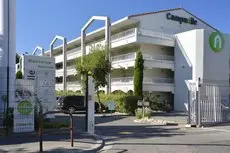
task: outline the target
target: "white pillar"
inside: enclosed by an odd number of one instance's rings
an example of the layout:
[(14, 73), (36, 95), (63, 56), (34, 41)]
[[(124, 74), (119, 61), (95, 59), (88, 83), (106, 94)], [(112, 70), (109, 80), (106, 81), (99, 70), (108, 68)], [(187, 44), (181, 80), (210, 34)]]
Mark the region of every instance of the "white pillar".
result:
[[(15, 58), (16, 54), (15, 49), (15, 39), (16, 27), (15, 29), (16, 23), (16, 13), (15, 15), (16, 9), (16, 1), (14, 0), (0, 0), (0, 85), (0, 112), (4, 107), (3, 103), (5, 103), (2, 97), (5, 97), (7, 94), (7, 86), (9, 85), (8, 91), (9, 99), (9, 106), (13, 107), (14, 97), (15, 93)], [(9, 65), (9, 76), (7, 76), (7, 68)], [(7, 82), (7, 78), (9, 78), (9, 82)]]
[(86, 132), (93, 134), (94, 134), (95, 128), (95, 107), (94, 92), (95, 94), (93, 79), (90, 75), (88, 78), (88, 131)]

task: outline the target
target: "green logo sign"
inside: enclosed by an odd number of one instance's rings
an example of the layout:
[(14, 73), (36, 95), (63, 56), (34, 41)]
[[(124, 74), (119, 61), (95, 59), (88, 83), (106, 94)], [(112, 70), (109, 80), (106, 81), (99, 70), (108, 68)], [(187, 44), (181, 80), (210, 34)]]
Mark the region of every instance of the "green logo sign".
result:
[(214, 52), (220, 52), (224, 47), (224, 39), (221, 33), (217, 32), (212, 32), (212, 33), (209, 38), (209, 42), (210, 46)]
[(24, 100), (26, 101), (22, 101), (18, 104), (17, 109), (19, 113), (23, 115), (27, 115), (31, 114), (31, 113), (33, 109), (32, 104), (28, 101)]

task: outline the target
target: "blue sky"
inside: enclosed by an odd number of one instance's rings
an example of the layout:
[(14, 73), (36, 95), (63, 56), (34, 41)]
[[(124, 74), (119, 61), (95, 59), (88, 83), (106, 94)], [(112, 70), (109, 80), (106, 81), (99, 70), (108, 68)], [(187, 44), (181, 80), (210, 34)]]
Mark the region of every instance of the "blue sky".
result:
[[(91, 16), (96, 15), (106, 15), (110, 16), (111, 20), (114, 21), (128, 15), (165, 9), (172, 8), (182, 7), (194, 14), (221, 31), (226, 33), (230, 33), (230, 22), (229, 18), (230, 12), (230, 2), (226, 0), (220, 0), (216, 1), (212, 0), (16, 0), (17, 2), (17, 34), (16, 47), (18, 53), (32, 52), (36, 45), (39, 45), (43, 47), (47, 50), (51, 41), (55, 35), (60, 35), (65, 36), (68, 40), (72, 40), (80, 35), (80, 29)], [(93, 24), (89, 30), (92, 30), (103, 25), (103, 22), (97, 22)], [(61, 42), (57, 42), (58, 46)]]

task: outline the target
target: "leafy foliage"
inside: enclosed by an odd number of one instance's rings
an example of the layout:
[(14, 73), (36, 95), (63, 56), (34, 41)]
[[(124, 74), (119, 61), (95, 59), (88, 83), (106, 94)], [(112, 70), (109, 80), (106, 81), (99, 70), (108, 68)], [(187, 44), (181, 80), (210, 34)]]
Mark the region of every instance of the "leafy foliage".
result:
[(23, 77), (22, 71), (20, 70), (18, 71), (17, 71), (16, 75), (16, 79), (22, 79)]
[(108, 95), (104, 94), (100, 94), (101, 102), (105, 104), (105, 106), (107, 102), (111, 101), (115, 102), (116, 107), (116, 111), (124, 113), (133, 114), (134, 114), (136, 109), (137, 109), (137, 102), (139, 98), (140, 97), (135, 96), (131, 96), (125, 93), (119, 93), (114, 94), (110, 94)]
[(16, 64), (19, 63), (20, 56), (17, 52), (16, 55)]
[[(76, 69), (78, 73), (79, 74), (83, 76), (83, 81), (82, 79), (83, 87), (84, 89), (86, 82), (86, 75), (90, 75), (93, 77), (94, 81), (95, 90), (98, 92), (99, 92), (99, 87), (105, 87), (108, 83), (106, 77), (110, 72), (111, 70), (111, 65), (110, 61), (106, 58), (106, 52), (105, 47), (101, 46), (102, 45), (99, 45), (91, 47), (90, 54), (88, 54), (82, 57), (77, 58), (76, 61)], [(81, 62), (81, 58), (83, 58), (83, 62)], [(99, 100), (100, 103), (100, 98), (98, 98)], [(98, 95), (99, 97), (99, 94)]]
[(135, 96), (139, 96), (142, 100), (143, 94), (143, 90), (142, 92), (143, 87), (142, 82), (143, 84), (143, 76), (144, 62), (143, 57), (141, 51), (138, 51), (137, 54), (136, 61), (135, 59), (134, 75), (134, 94)]

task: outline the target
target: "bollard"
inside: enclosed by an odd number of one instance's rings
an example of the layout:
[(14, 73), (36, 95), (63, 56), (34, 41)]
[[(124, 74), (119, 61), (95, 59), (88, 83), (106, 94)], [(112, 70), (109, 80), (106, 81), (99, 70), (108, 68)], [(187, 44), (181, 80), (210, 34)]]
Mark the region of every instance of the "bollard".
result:
[(73, 126), (74, 124), (73, 117), (72, 113), (68, 112), (70, 111), (50, 111), (48, 112), (47, 112), (43, 114), (42, 113), (40, 114), (39, 127), (39, 148), (40, 152), (43, 152), (43, 136), (42, 138), (43, 130), (43, 120), (44, 116), (48, 114), (59, 113), (66, 113), (70, 115), (70, 137), (71, 147), (75, 146), (74, 145), (74, 134), (73, 129), (74, 131)]

